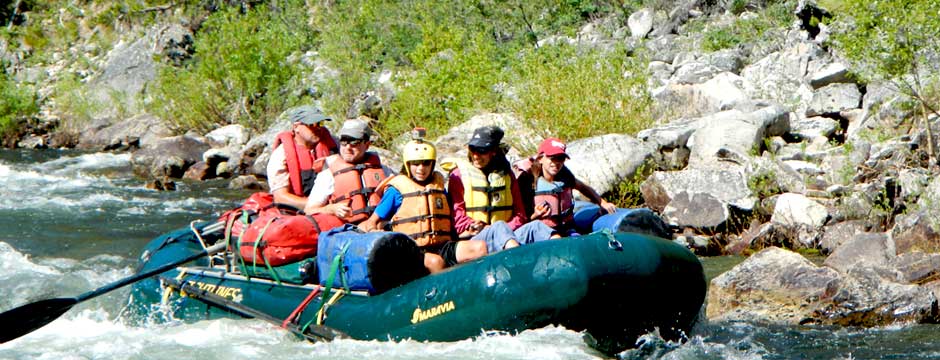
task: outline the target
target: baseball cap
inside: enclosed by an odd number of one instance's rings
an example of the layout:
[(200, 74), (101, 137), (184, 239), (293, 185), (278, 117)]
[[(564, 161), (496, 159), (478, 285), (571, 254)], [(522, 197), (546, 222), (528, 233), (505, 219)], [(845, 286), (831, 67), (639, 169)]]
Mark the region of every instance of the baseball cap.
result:
[(476, 129), (468, 143), (469, 147), (484, 149), (489, 150), (496, 148), (500, 143), (504, 135), (504, 133), (502, 129), (496, 126), (485, 126)]
[(325, 115), (316, 107), (308, 105), (303, 105), (288, 110), (286, 116), (292, 122), (299, 122), (308, 125), (316, 124), (325, 121), (329, 121), (333, 119)]
[(359, 119), (351, 119), (344, 122), (338, 134), (340, 138), (345, 137), (363, 140), (367, 140), (372, 136), (372, 131), (367, 122)]
[(550, 157), (560, 155), (570, 158), (566, 152), (566, 144), (558, 138), (546, 138), (540, 145), (538, 149), (538, 153)]

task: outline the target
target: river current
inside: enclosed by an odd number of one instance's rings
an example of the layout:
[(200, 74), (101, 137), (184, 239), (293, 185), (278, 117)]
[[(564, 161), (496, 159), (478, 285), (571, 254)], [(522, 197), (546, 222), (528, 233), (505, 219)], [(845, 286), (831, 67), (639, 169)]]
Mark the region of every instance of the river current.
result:
[[(0, 150), (0, 311), (47, 298), (72, 297), (133, 274), (141, 247), (159, 234), (188, 225), (192, 220), (212, 218), (247, 196), (248, 192), (225, 190), (225, 182), (178, 183), (178, 192), (158, 192), (144, 188), (143, 181), (131, 175), (129, 154)], [(0, 346), (0, 359), (292, 359), (311, 358), (334, 359), (598, 359), (606, 357), (587, 346), (579, 333), (555, 326), (530, 330), (515, 335), (483, 333), (472, 339), (449, 343), (356, 341), (346, 340), (315, 344), (298, 340), (282, 330), (260, 321), (227, 319), (187, 323), (176, 321), (131, 325), (123, 319), (128, 292), (125, 288), (77, 305), (59, 319), (34, 332)], [(639, 347), (617, 355), (625, 359), (940, 359), (940, 325), (901, 325), (870, 329), (824, 327), (771, 326), (752, 323), (705, 322), (695, 327), (683, 343), (666, 342), (652, 333), (641, 338)], [(702, 258), (710, 278), (730, 267), (740, 259), (722, 258)]]

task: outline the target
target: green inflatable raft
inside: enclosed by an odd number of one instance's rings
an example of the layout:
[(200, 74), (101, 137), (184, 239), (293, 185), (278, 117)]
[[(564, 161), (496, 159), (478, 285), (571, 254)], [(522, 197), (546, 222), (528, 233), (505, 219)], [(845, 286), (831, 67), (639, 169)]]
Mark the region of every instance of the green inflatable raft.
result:
[[(637, 214), (619, 214), (616, 219), (590, 219), (607, 227), (584, 236), (543, 241), (503, 251), (430, 275), (414, 278), (415, 268), (387, 262), (388, 257), (402, 258), (407, 252), (388, 250), (411, 240), (399, 233), (359, 233), (343, 230), (321, 238), (319, 270), (309, 261), (273, 269), (231, 264), (224, 256), (208, 257), (135, 284), (131, 297), (142, 317), (157, 303), (167, 304), (174, 317), (191, 320), (229, 316), (257, 317), (281, 324), (309, 338), (330, 338), (338, 334), (361, 340), (385, 340), (454, 341), (474, 337), (492, 331), (515, 333), (554, 324), (585, 333), (586, 341), (603, 352), (615, 353), (634, 346), (637, 337), (657, 329), (664, 338), (679, 338), (687, 333), (699, 315), (705, 296), (706, 284), (701, 263), (689, 250), (675, 243), (651, 235), (610, 231), (625, 229), (636, 231), (636, 224), (623, 224)], [(206, 224), (172, 232), (152, 240), (141, 257), (141, 272), (189, 256), (222, 239), (216, 225)], [(324, 257), (323, 245), (344, 249), (333, 256)], [(352, 286), (358, 281), (371, 282), (371, 287)]]

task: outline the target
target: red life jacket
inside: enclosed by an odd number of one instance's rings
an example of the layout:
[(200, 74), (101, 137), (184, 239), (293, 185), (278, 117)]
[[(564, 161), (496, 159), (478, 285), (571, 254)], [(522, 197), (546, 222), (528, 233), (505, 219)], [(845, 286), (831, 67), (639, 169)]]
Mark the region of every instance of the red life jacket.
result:
[(294, 195), (306, 197), (312, 187), (316, 174), (322, 169), (323, 161), (317, 161), (337, 152), (337, 148), (335, 142), (327, 129), (322, 126), (315, 130), (320, 139), (313, 151), (295, 142), (291, 131), (285, 131), (278, 134), (273, 143), (273, 149), (280, 145), (284, 145), (285, 156), (291, 185), (287, 189)]
[(329, 199), (329, 203), (338, 203), (348, 201), (352, 212), (343, 219), (349, 223), (356, 224), (368, 218), (373, 212), (380, 199), (380, 195), (376, 193), (376, 189), (386, 177), (378, 155), (372, 152), (366, 152), (364, 161), (357, 164), (351, 164), (343, 160), (341, 156), (336, 156), (329, 167), (334, 179), (334, 190)]
[(336, 227), (343, 225), (343, 221), (333, 215), (327, 214), (299, 215), (284, 213), (275, 207), (264, 210), (246, 229), (238, 241), (239, 254), (246, 265), (278, 266), (298, 261), (315, 256), (317, 252), (319, 234)]
[[(534, 205), (548, 204), (552, 208), (548, 218), (539, 219), (544, 223), (550, 227), (554, 228), (562, 224), (573, 222), (573, 199), (572, 188), (547, 181), (539, 177), (536, 181), (540, 188), (545, 190), (536, 190), (534, 193)], [(550, 189), (543, 189), (548, 186)]]

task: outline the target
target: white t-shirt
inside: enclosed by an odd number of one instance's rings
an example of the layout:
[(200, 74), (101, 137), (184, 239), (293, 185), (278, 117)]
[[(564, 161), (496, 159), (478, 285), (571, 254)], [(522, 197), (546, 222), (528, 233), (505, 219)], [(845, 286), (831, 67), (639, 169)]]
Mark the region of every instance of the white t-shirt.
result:
[[(329, 197), (333, 194), (335, 181), (329, 167), (332, 163), (339, 155), (334, 154), (326, 158), (324, 166), (317, 176), (308, 198), (307, 206), (315, 206), (319, 207), (327, 204)], [(383, 163), (382, 168), (385, 175), (387, 177), (395, 175), (394, 171), (385, 165)]]
[(286, 158), (286, 153), (282, 144), (276, 147), (271, 153), (266, 169), (267, 180), (270, 188), (270, 193), (283, 188), (288, 188), (290, 185), (290, 178)]

